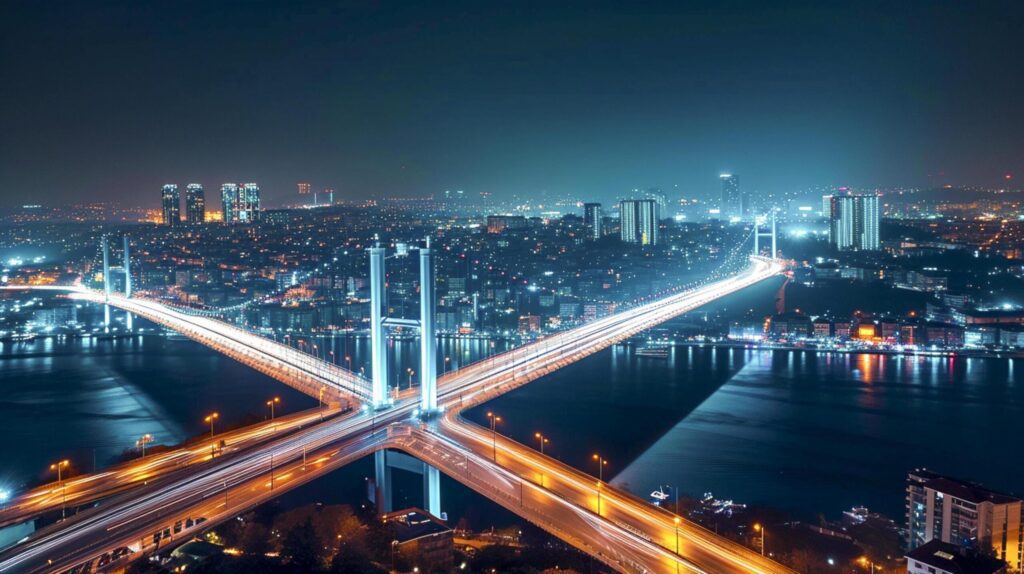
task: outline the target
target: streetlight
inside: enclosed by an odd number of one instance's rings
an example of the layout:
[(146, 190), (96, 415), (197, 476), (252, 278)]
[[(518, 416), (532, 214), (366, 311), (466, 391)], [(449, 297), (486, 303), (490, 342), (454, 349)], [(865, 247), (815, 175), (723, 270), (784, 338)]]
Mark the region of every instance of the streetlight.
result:
[(348, 370), (352, 371), (352, 357), (348, 355), (345, 356), (345, 361), (347, 362), (348, 366)]
[(266, 405), (270, 407), (271, 415), (271, 421), (273, 421), (275, 417), (275, 404), (281, 403), (279, 397), (274, 397), (273, 399), (266, 401)]
[(412, 378), (415, 373), (414, 369), (408, 368), (407, 367), (408, 379), (408, 388), (412, 389)]
[(496, 424), (502, 420), (500, 416), (496, 416), (493, 412), (488, 412), (486, 416), (490, 419), (490, 423), (492, 434), (492, 446), (493, 452), (492, 456), (495, 463), (496, 461)]
[(874, 574), (875, 565), (873, 561), (871, 561), (867, 556), (863, 556), (859, 558), (860, 565), (869, 567), (871, 574)]
[(58, 477), (58, 483), (61, 487), (62, 491), (62, 520), (66, 519), (66, 486), (63, 481), (62, 469), (70, 465), (70, 460), (65, 459), (50, 465), (50, 470), (56, 470)]
[(136, 441), (136, 446), (141, 447), (142, 451), (142, 458), (144, 458), (146, 454), (145, 451), (146, 445), (154, 440), (151, 434), (145, 434)]
[(607, 464), (608, 461), (596, 452), (591, 458), (598, 463), (598, 471), (597, 496), (597, 505), (598, 515), (601, 516), (601, 485), (603, 481), (603, 469)]
[(444, 373), (446, 374), (449, 368), (450, 364), (450, 356), (446, 356), (444, 359)]
[(219, 417), (219, 413), (214, 412), (209, 415), (205, 417), (204, 422), (210, 423), (210, 436), (212, 440), (214, 433), (214, 421)]
[(542, 433), (538, 432), (534, 434), (539, 443), (540, 451), (541, 455), (544, 455), (544, 450), (545, 444), (549, 443), (549, 439), (545, 437)]
[(765, 545), (766, 529), (759, 523), (754, 523), (753, 527), (755, 531), (760, 533), (760, 539), (761, 553), (763, 557), (765, 554)]

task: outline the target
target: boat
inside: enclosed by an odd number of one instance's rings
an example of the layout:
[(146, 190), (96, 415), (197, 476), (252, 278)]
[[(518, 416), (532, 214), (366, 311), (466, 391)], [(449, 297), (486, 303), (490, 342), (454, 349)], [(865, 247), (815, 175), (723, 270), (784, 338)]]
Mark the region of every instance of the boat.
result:
[(636, 356), (651, 358), (668, 359), (670, 349), (666, 346), (661, 346), (645, 345), (645, 346), (637, 348), (635, 352)]
[(670, 495), (664, 491), (662, 486), (659, 486), (656, 490), (651, 493), (650, 496), (654, 505), (660, 506), (661, 503), (669, 499)]

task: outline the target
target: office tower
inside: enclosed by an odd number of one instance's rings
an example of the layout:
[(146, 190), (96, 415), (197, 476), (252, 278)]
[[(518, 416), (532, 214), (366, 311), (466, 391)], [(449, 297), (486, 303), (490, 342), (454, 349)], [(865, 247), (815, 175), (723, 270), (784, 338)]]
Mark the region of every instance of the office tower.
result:
[(586, 203), (583, 205), (584, 213), (584, 224), (587, 231), (587, 237), (594, 240), (601, 238), (603, 234), (602, 207), (601, 203)]
[(1021, 535), (1022, 499), (994, 492), (978, 485), (943, 476), (926, 470), (916, 470), (908, 474), (906, 491), (907, 546), (911, 551), (933, 540), (937, 540), (963, 547), (973, 547), (983, 551), (990, 551), (997, 557), (1007, 562), (1011, 568), (1019, 571), (1023, 564)]
[(221, 191), (224, 214), (224, 222), (229, 223), (247, 223), (260, 221), (260, 187), (254, 183), (238, 184), (226, 183), (221, 186)]
[(203, 185), (196, 183), (191, 183), (186, 186), (186, 220), (189, 224), (194, 225), (202, 224), (205, 220), (205, 195)]
[(738, 176), (730, 174), (721, 174), (720, 178), (722, 186), (720, 202), (719, 206), (721, 219), (728, 220), (741, 219), (748, 216), (751, 209), (749, 205), (749, 199), (745, 199), (741, 194), (739, 186)]
[(172, 227), (180, 225), (181, 221), (180, 216), (180, 196), (177, 184), (167, 184), (163, 186), (161, 199), (162, 207), (162, 221), (163, 225)]
[(875, 194), (845, 194), (833, 196), (830, 200), (830, 223), (829, 234), (830, 244), (841, 251), (853, 250), (866, 251), (875, 251), (880, 249), (879, 232), (880, 213), (879, 206), (879, 196)]
[(632, 199), (620, 201), (620, 234), (622, 242), (631, 243), (638, 243), (642, 245), (656, 245), (658, 241), (660, 210), (657, 201), (650, 199)]
[(299, 182), (297, 185), (299, 195), (306, 195), (310, 194), (311, 190), (311, 184), (304, 182)]

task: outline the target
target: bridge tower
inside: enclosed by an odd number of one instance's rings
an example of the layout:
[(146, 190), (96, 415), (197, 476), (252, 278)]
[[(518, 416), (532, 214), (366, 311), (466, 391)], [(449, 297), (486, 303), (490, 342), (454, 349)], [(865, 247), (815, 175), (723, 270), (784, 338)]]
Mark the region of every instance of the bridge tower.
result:
[[(111, 280), (111, 267), (109, 238), (106, 234), (101, 237), (101, 246), (103, 262), (104, 319), (104, 326), (108, 331), (110, 324), (110, 310), (109, 301), (113, 288)], [(129, 238), (126, 234), (123, 238), (123, 266), (122, 270), (124, 275), (124, 293), (125, 297), (131, 297), (132, 287), (130, 271), (130, 259)], [(132, 316), (129, 312), (127, 315), (127, 325), (130, 331), (132, 328)]]
[(423, 475), (423, 508), (432, 515), (445, 521), (446, 517), (441, 511), (440, 492), (440, 474), (438, 469), (411, 456), (398, 451), (388, 450), (380, 450), (375, 452), (374, 458), (375, 466), (375, 476), (373, 496), (373, 501), (379, 513), (384, 514), (394, 511), (392, 480), (393, 468)]
[(770, 221), (771, 227), (771, 232), (761, 231), (762, 222), (759, 216), (755, 216), (754, 221), (754, 232), (753, 253), (755, 256), (760, 255), (760, 250), (759, 237), (770, 237), (771, 241), (771, 252), (770, 256), (773, 260), (777, 256), (776, 235), (776, 216), (774, 207), (771, 212), (771, 217)]
[(418, 328), (420, 332), (421, 414), (429, 416), (437, 411), (436, 357), (436, 333), (434, 325), (436, 310), (434, 290), (434, 267), (432, 250), (428, 238), (425, 245), (420, 250), (420, 319), (414, 320), (386, 317), (385, 249), (378, 246), (369, 248), (370, 268), (370, 294), (372, 397), (374, 409), (388, 407), (388, 372), (385, 327), (392, 326)]

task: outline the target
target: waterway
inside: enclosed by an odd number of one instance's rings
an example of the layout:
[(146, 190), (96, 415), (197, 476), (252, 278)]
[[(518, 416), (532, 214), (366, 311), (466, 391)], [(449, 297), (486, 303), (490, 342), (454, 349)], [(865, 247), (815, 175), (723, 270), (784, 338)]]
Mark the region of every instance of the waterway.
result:
[[(484, 424), (488, 409), (503, 416), (498, 431), (535, 445), (534, 433), (542, 432), (551, 440), (545, 452), (589, 470), (595, 452), (610, 460), (605, 477), (644, 496), (659, 485), (678, 486), (688, 496), (710, 491), (719, 496), (781, 508), (811, 519), (820, 512), (832, 516), (857, 503), (898, 518), (902, 513), (904, 476), (908, 470), (921, 466), (983, 482), (997, 489), (1021, 491), (1024, 468), (1015, 445), (1024, 428), (1024, 360), (913, 358), (676, 346), (668, 359), (637, 357), (629, 347), (614, 347), (466, 413), (468, 418)], [(126, 339), (46, 339), (0, 345), (0, 488), (17, 488), (29, 481), (46, 479), (49, 463), (67, 457), (83, 470), (107, 464), (144, 433), (154, 434), (159, 442), (170, 443), (207, 430), (201, 417), (218, 410), (223, 425), (262, 415), (266, 398), (280, 396), (283, 412), (316, 406), (317, 402), (188, 340), (153, 335)], [(337, 473), (302, 498), (333, 492), (365, 493), (366, 464)], [(464, 341), (441, 346), (449, 368), (500, 349), (485, 341)], [(349, 355), (358, 369), (365, 354), (363, 340), (340, 338), (317, 345), (339, 364)], [(445, 497), (454, 516), (477, 513), (478, 501), (446, 480)], [(395, 342), (392, 349), (401, 374), (415, 366), (415, 342)]]

